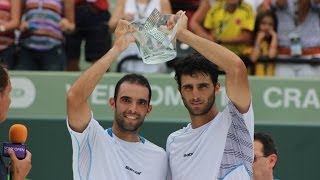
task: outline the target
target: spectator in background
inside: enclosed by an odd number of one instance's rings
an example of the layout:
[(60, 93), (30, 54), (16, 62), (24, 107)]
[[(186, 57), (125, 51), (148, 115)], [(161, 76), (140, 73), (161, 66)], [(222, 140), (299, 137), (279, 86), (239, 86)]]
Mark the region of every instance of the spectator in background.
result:
[[(135, 21), (139, 19), (147, 18), (156, 7), (162, 14), (172, 14), (171, 6), (169, 0), (118, 0), (115, 9), (109, 22), (109, 27), (113, 32), (117, 24), (120, 19), (124, 19), (130, 22)], [(141, 58), (139, 50), (135, 43), (131, 43), (127, 49), (123, 52), (121, 54), (117, 59), (120, 72), (130, 72), (153, 73), (162, 73), (167, 72), (167, 68), (166, 63), (154, 64), (152, 65), (148, 64), (144, 64)]]
[[(320, 77), (320, 62), (318, 59), (319, 63), (313, 64), (307, 63), (311, 58), (320, 58), (320, 16), (319, 18), (320, 0), (276, 0), (275, 4), (276, 14), (279, 22), (278, 27), (278, 61), (276, 65), (275, 74), (276, 76), (295, 77), (299, 76), (310, 77)], [(281, 58), (291, 59), (290, 63), (281, 63)], [(297, 65), (294, 61), (296, 60), (300, 62)]]
[[(17, 159), (13, 150), (9, 150), (8, 152), (10, 156), (11, 161), (10, 166), (10, 172), (7, 172), (7, 167), (6, 167), (2, 158), (1, 151), (0, 154), (0, 180), (10, 179), (11, 180), (24, 180), (25, 178), (28, 174), (31, 169), (32, 165), (31, 164), (31, 154), (27, 149), (25, 159), (21, 160)], [(0, 123), (4, 121), (5, 121), (9, 108), (11, 101), (10, 93), (12, 88), (10, 78), (7, 69), (6, 70), (2, 64), (0, 64)], [(9, 173), (12, 176), (8, 177)]]
[(251, 61), (247, 58), (244, 58), (249, 56), (250, 52), (248, 52), (249, 46), (252, 42), (254, 25), (255, 20), (255, 16), (252, 9), (250, 5), (240, 0), (226, 0), (218, 2), (211, 7), (206, 16), (204, 23), (204, 27), (210, 30), (212, 36), (212, 40), (218, 43), (227, 48), (239, 56), (243, 59), (247, 67), (252, 65)]
[(64, 41), (64, 37), (63, 32), (71, 32), (75, 29), (74, 18), (74, 5), (73, 0), (25, 0), (23, 19), (20, 29), (22, 33), (19, 40), (20, 54), (16, 69), (21, 70), (43, 70), (60, 71), (64, 70), (65, 60), (65, 52), (63, 43)]
[[(223, 0), (201, 0), (201, 3), (200, 1), (199, 6), (190, 19), (190, 30), (197, 34), (198, 35), (207, 39), (212, 40), (212, 37), (210, 33), (207, 29), (204, 28), (203, 23), (206, 15), (210, 8), (211, 7), (217, 2)], [(243, 1), (250, 5), (251, 5), (255, 14), (259, 11), (268, 10), (270, 9), (270, 6), (271, 0), (247, 0)]]
[(109, 4), (108, 0), (75, 0), (75, 15), (76, 27), (74, 32), (66, 35), (66, 53), (67, 57), (66, 68), (67, 71), (79, 71), (80, 69), (79, 65), (81, 50), (81, 44), (84, 40), (85, 44), (84, 49), (85, 60), (89, 62), (93, 63), (101, 57), (111, 48), (112, 40), (112, 36), (109, 30), (108, 26), (108, 22), (110, 18), (109, 8)]
[(13, 69), (15, 64), (15, 60), (14, 56), (15, 50), (15, 37), (14, 30), (18, 28), (20, 24), (21, 12), (21, 7), (22, 1), (20, 0), (0, 0), (0, 54), (0, 62), (2, 62), (6, 65), (8, 69)]
[(254, 23), (255, 17), (253, 13), (252, 9), (249, 5), (245, 3), (240, 0), (225, 0), (217, 3), (211, 7), (207, 14), (204, 22), (204, 26), (211, 31), (212, 39), (222, 45), (226, 47), (234, 52), (238, 55), (243, 55), (243, 49), (245, 44), (250, 44), (252, 36), (252, 32), (254, 27)]
[(214, 40), (212, 34), (208, 30), (204, 28), (203, 24), (204, 18), (205, 20), (206, 15), (210, 8), (211, 7), (219, 0), (201, 0), (201, 1), (198, 8), (190, 19), (189, 26), (191, 31), (200, 36), (209, 40)]
[(277, 163), (278, 155), (276, 146), (271, 136), (267, 134), (259, 132), (254, 134), (254, 155), (253, 170), (254, 180), (275, 180), (274, 178), (273, 171)]
[[(254, 44), (253, 49), (250, 56), (250, 60), (255, 64), (255, 75), (260, 76), (273, 76), (274, 74), (274, 66), (275, 66), (274, 62), (270, 62), (270, 60), (274, 59), (276, 57), (277, 53), (277, 46), (278, 42), (277, 35), (277, 19), (275, 14), (271, 11), (263, 11), (257, 14), (254, 31)], [(257, 62), (259, 58), (265, 58), (266, 62)]]

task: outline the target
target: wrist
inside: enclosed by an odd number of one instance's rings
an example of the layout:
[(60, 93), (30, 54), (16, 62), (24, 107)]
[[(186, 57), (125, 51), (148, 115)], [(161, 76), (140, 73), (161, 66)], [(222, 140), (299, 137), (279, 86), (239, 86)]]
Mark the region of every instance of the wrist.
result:
[(115, 46), (113, 46), (109, 51), (112, 55), (117, 57), (118, 56), (120, 55), (122, 51), (121, 50), (119, 47)]
[(11, 175), (10, 179), (11, 177), (11, 180), (23, 180), (26, 178), (16, 173), (11, 173), (10, 177)]
[(186, 29), (182, 29), (182, 30), (177, 32), (176, 35), (176, 37), (179, 41), (184, 42), (185, 37), (187, 37), (191, 35), (189, 34), (188, 36), (188, 30)]

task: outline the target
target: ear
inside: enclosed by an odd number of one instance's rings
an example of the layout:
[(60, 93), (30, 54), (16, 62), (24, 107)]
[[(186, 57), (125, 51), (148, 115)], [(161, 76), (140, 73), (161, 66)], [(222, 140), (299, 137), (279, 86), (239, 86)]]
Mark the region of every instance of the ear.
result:
[(115, 101), (114, 97), (110, 97), (109, 100), (109, 105), (113, 112), (115, 109)]
[(215, 95), (216, 97), (219, 93), (220, 87), (221, 85), (219, 81), (217, 81), (217, 82), (214, 88), (215, 88)]
[(149, 114), (152, 110), (152, 105), (149, 105), (148, 109), (147, 110), (146, 116), (149, 115)]
[(277, 155), (275, 154), (271, 154), (268, 159), (271, 170), (272, 169), (275, 167), (277, 160)]

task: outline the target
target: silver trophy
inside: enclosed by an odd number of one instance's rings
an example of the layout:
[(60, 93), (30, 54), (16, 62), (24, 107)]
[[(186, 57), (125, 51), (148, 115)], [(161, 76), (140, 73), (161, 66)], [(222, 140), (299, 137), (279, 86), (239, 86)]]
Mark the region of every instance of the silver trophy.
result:
[(165, 62), (174, 59), (177, 55), (176, 44), (176, 40), (175, 36), (177, 31), (177, 29), (179, 22), (180, 16), (173, 14), (162, 14), (156, 9), (154, 9), (148, 18), (140, 19), (135, 21), (130, 24), (129, 28), (133, 28), (136, 30), (133, 34), (136, 40), (136, 44), (140, 52), (143, 62), (147, 64), (156, 64)]

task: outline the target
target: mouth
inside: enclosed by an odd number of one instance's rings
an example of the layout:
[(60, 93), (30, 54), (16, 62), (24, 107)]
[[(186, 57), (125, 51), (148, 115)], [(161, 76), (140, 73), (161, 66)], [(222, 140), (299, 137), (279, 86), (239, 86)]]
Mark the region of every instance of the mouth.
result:
[(196, 108), (197, 109), (202, 107), (202, 103), (198, 102), (196, 103), (191, 103), (191, 107), (194, 108)]
[(130, 115), (124, 115), (125, 118), (132, 120), (137, 120), (139, 117), (138, 116), (129, 114)]
[(202, 102), (198, 101), (195, 101), (191, 102), (191, 105), (193, 105), (197, 106), (202, 104)]

